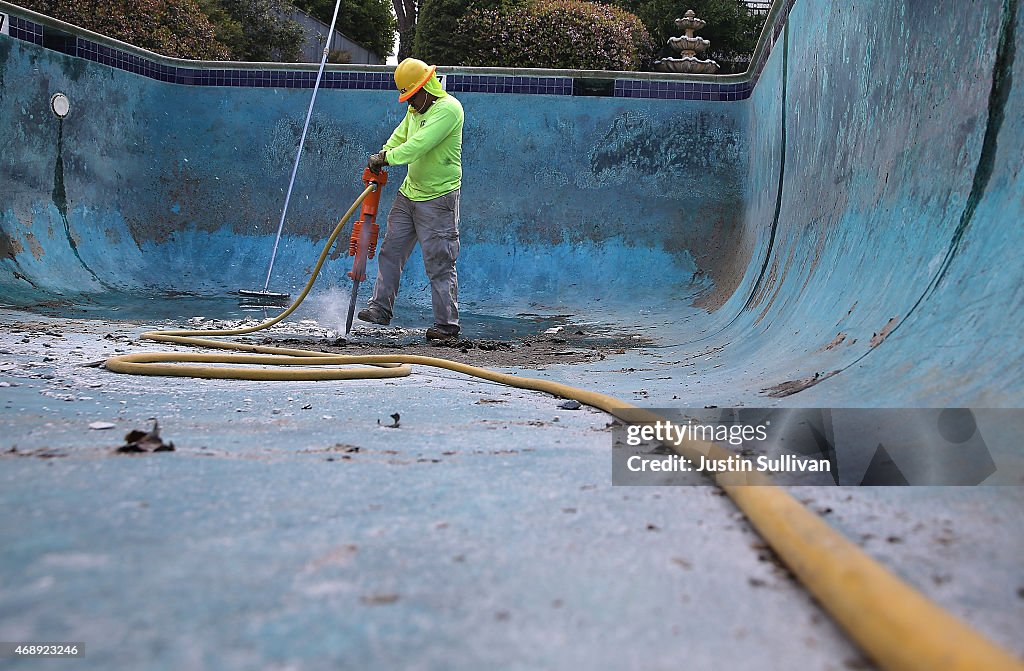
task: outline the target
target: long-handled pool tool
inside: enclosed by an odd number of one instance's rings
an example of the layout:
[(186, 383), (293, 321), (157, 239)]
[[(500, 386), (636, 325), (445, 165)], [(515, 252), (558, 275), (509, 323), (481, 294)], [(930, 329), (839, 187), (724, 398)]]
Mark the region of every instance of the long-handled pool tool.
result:
[(326, 63), (339, 11), (341, 0), (337, 0), (329, 30), (322, 53), (322, 57), (317, 74), (301, 135), (282, 210), (263, 289), (257, 290), (240, 289), (237, 293), (244, 297), (253, 298), (280, 303), (290, 297), (290, 293), (273, 292), (269, 291), (269, 285), (293, 188), (314, 106)]

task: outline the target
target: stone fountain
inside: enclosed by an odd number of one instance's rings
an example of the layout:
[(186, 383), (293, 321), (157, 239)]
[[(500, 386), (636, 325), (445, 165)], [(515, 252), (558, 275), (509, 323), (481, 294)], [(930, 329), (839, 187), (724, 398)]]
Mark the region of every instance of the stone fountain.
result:
[(669, 38), (668, 43), (675, 50), (681, 52), (681, 58), (665, 58), (654, 62), (654, 69), (658, 71), (685, 74), (714, 74), (718, 72), (720, 66), (713, 60), (702, 60), (697, 58), (697, 54), (706, 51), (710, 45), (710, 41), (699, 37), (694, 36), (694, 32), (699, 30), (705, 26), (706, 22), (696, 17), (695, 13), (692, 9), (686, 11), (684, 17), (675, 19), (675, 25), (686, 32), (684, 36)]

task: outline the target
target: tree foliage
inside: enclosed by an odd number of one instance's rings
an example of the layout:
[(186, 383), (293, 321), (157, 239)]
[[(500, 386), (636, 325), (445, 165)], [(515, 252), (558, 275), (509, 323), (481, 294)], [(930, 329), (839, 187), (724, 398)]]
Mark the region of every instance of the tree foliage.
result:
[[(336, 30), (375, 53), (385, 58), (392, 53), (396, 28), (395, 18), (392, 14), (392, 0), (341, 0), (336, 26)], [(296, 6), (329, 26), (333, 17), (336, 0), (293, 0)]]
[(681, 4), (676, 0), (607, 0), (614, 4), (637, 15), (647, 28), (658, 49), (657, 57), (678, 57), (679, 53), (667, 45), (668, 39), (685, 33), (674, 24), (675, 18), (681, 18), (687, 9), (693, 9), (697, 16), (708, 24), (695, 35), (710, 40), (710, 49), (698, 57), (715, 59), (721, 65), (723, 74), (745, 70), (747, 62), (755, 47), (765, 16), (752, 16), (743, 0), (687, 0)]
[(582, 0), (534, 0), (528, 4), (487, 10), (472, 9), (457, 22), (452, 41), (462, 48), (459, 64), (475, 66), (590, 69), (597, 70), (636, 70), (650, 60), (653, 48), (649, 34), (640, 20), (635, 15), (613, 6)]
[(391, 0), (397, 20), (397, 29), (399, 34), (398, 61), (403, 60), (411, 55), (416, 32), (416, 26), (419, 9), (419, 4), (417, 0)]
[(449, 38), (449, 34), (458, 21), (469, 9), (470, 0), (423, 0), (419, 9), (419, 14), (416, 24), (412, 55), (432, 64), (449, 65), (458, 64), (462, 53)]
[(469, 35), (455, 30), (458, 21), (472, 9), (482, 11), (497, 9), (509, 9), (524, 4), (526, 0), (423, 0), (420, 5), (418, 18), (416, 23), (412, 55), (429, 63), (441, 65), (453, 65), (460, 64), (467, 49), (473, 48)]
[(215, 38), (215, 28), (195, 0), (78, 0), (71, 2), (64, 0), (19, 0), (18, 4), (49, 16), (170, 57), (213, 60), (230, 58), (229, 48)]
[(303, 32), (298, 23), (280, 16), (291, 8), (285, 0), (196, 0), (215, 27), (217, 40), (228, 47), (233, 60), (262, 62), (267, 61), (295, 62), (300, 60)]

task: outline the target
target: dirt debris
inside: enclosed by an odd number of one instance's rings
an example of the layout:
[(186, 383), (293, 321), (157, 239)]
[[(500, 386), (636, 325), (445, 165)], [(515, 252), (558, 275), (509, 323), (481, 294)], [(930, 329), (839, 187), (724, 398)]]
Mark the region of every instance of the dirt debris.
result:
[(158, 421), (154, 418), (152, 427), (148, 432), (136, 429), (129, 432), (125, 437), (125, 444), (115, 449), (115, 453), (141, 453), (175, 451), (174, 443), (170, 442), (164, 442), (160, 435)]
[(586, 363), (602, 360), (611, 355), (646, 346), (653, 343), (652, 339), (631, 334), (618, 334), (610, 335), (577, 328), (561, 330), (558, 334), (539, 335), (509, 340), (477, 339), (462, 338), (430, 343), (362, 342), (349, 341), (344, 338), (328, 339), (263, 338), (259, 344), (274, 346), (295, 347), (349, 355), (383, 355), (394, 354), (437, 357), (481, 367), (525, 367), (534, 368), (550, 364), (565, 364)]
[(44, 447), (26, 450), (19, 449), (16, 445), (1, 453), (0, 455), (7, 457), (32, 457), (42, 459), (47, 459), (62, 458), (68, 456), (67, 452), (47, 447)]

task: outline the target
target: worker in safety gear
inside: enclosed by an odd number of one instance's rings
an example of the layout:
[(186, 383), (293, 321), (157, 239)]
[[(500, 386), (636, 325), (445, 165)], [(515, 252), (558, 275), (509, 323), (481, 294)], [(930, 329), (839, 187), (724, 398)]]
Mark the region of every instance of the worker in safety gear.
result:
[(457, 296), (456, 261), (460, 252), (459, 221), (462, 134), (464, 117), (463, 108), (457, 99), (443, 90), (435, 73), (436, 67), (409, 57), (397, 66), (393, 76), (399, 92), (399, 102), (409, 103), (406, 115), (379, 152), (369, 157), (368, 168), (375, 172), (388, 165), (408, 165), (408, 173), (389, 213), (385, 235), (378, 257), (378, 275), (368, 307), (358, 313), (359, 320), (384, 325), (390, 324), (402, 270), (418, 240), (421, 247), (425, 269), (430, 282), (434, 324), (425, 333), (429, 341), (456, 337), (460, 331)]

